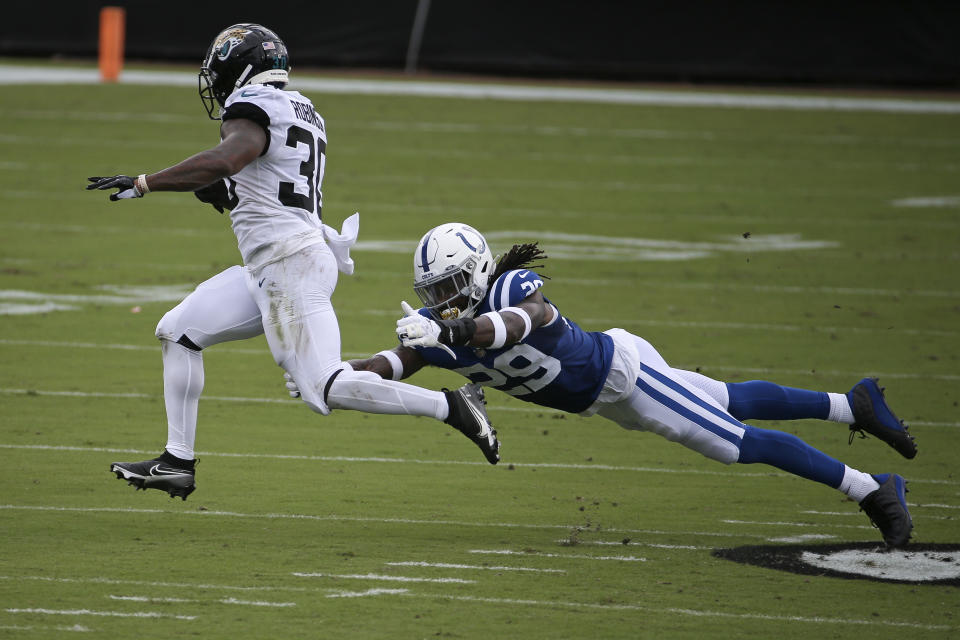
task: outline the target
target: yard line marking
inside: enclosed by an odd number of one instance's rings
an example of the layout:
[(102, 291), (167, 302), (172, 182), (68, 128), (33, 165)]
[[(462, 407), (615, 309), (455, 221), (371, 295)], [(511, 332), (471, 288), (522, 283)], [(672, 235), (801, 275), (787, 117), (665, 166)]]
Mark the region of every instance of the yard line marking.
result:
[[(680, 363), (673, 366), (681, 369), (698, 370), (734, 371), (740, 373), (850, 377), (863, 377), (864, 371), (821, 370), (817, 369), (790, 369), (767, 367), (754, 367), (724, 364), (714, 364), (706, 365), (690, 363)], [(58, 348), (80, 348), (159, 352), (159, 346), (123, 344), (74, 342), (64, 341), (0, 339), (0, 345), (25, 346), (42, 346)], [(955, 380), (960, 376), (947, 374), (888, 372), (866, 372), (875, 377), (902, 379), (936, 379)], [(269, 348), (239, 348), (215, 345), (216, 353), (231, 353), (270, 356)], [(533, 405), (515, 407), (488, 407), (488, 409), (508, 411), (532, 411), (562, 413), (557, 410)], [(960, 427), (960, 422), (941, 422), (917, 421), (910, 423), (915, 425)], [(344, 352), (340, 355), (346, 358), (361, 358), (369, 356), (371, 352)], [(396, 315), (394, 311), (383, 310), (376, 312), (386, 315)], [(948, 292), (926, 292), (931, 295)], [(614, 325), (616, 321), (608, 321), (604, 324)], [(272, 398), (265, 401), (276, 402)]]
[(461, 569), (482, 570), (511, 571), (553, 573), (566, 573), (566, 570), (556, 569), (542, 569), (526, 567), (490, 566), (472, 565), (448, 563), (441, 563), (418, 561), (404, 561), (402, 562), (387, 562), (386, 565), (393, 566), (406, 566)]
[[(656, 543), (638, 542), (630, 540), (626, 541), (590, 541), (578, 540), (574, 546), (587, 545), (612, 546), (638, 546), (665, 549), (674, 550), (712, 550), (713, 547), (690, 545), (658, 544)], [(568, 544), (570, 539), (561, 539), (556, 541), (561, 544)]]
[[(821, 370), (817, 369), (790, 369), (767, 367), (754, 367), (724, 364), (709, 364), (679, 363), (672, 365), (677, 368), (691, 370), (705, 370), (732, 371), (744, 374), (766, 374), (849, 377), (863, 377), (864, 371)], [(39, 340), (24, 340), (0, 339), (0, 345), (23, 346), (42, 346), (58, 348), (74, 348), (107, 349), (158, 352), (160, 346)], [(901, 379), (934, 379), (953, 380), (960, 379), (958, 375), (947, 374), (888, 372), (866, 372), (875, 377)], [(216, 345), (216, 353), (231, 353), (270, 356), (269, 348), (240, 348)], [(488, 407), (488, 409), (508, 411), (533, 411), (562, 413), (556, 410), (535, 405), (525, 406), (515, 407)], [(960, 422), (940, 422), (918, 421), (910, 423), (915, 425), (960, 427)], [(361, 358), (369, 356), (371, 352), (344, 352), (340, 355), (346, 358)], [(384, 315), (396, 315), (394, 311), (377, 310)], [(605, 321), (604, 325), (614, 325), (617, 321)], [(264, 401), (274, 402), (278, 399), (270, 398)], [(926, 292), (932, 294), (937, 292)]]
[(83, 609), (57, 610), (42, 608), (8, 608), (4, 610), (9, 613), (35, 613), (51, 615), (85, 615), (105, 617), (153, 618), (168, 618), (180, 620), (195, 620), (198, 616), (190, 616), (160, 613), (154, 612), (130, 612), (98, 611)]
[(847, 525), (828, 523), (815, 523), (779, 522), (749, 521), (742, 520), (723, 519), (720, 521), (729, 524), (763, 525), (766, 526), (783, 526), (806, 527), (817, 527), (865, 529), (873, 529), (873, 527), (866, 525)]
[[(719, 476), (730, 478), (796, 478), (791, 474), (775, 471), (754, 473), (723, 470), (713, 471), (704, 469), (628, 466), (593, 464), (559, 463), (537, 463), (511, 462), (514, 468), (528, 468), (597, 471), (685, 474)], [(321, 456), (290, 454), (259, 454), (198, 451), (195, 455), (202, 456), (249, 459), (294, 460), (330, 462), (385, 463), (438, 465), (457, 465), (476, 466), (488, 469), (487, 463), (472, 461), (440, 460), (430, 460), (407, 458), (363, 457), (339, 456)], [(155, 451), (123, 448), (87, 447), (60, 445), (31, 445), (0, 443), (0, 449), (10, 449), (52, 451), (99, 452), (110, 453), (155, 455)], [(923, 484), (960, 485), (960, 481), (933, 479), (910, 478), (910, 482)]]
[(81, 632), (91, 632), (95, 630), (79, 624), (70, 626), (39, 626), (33, 625), (29, 626), (15, 625), (0, 625), (0, 630), (25, 631), (52, 629), (58, 631)]
[[(725, 330), (804, 332), (809, 331), (841, 334), (845, 332), (856, 333), (882, 333), (890, 335), (923, 335), (949, 337), (960, 335), (960, 332), (948, 330), (895, 328), (873, 327), (840, 327), (755, 323), (696, 321), (684, 321), (676, 320), (666, 321), (632, 318), (621, 321), (613, 319), (613, 324), (621, 326), (639, 325), (641, 326), (721, 329)], [(604, 318), (585, 318), (580, 319), (581, 324), (609, 325), (611, 320)], [(950, 376), (944, 379), (960, 379), (960, 376)]]
[(904, 621), (869, 619), (854, 619), (744, 613), (735, 613), (676, 608), (668, 608), (626, 604), (603, 604), (562, 601), (546, 601), (527, 599), (492, 598), (475, 596), (442, 594), (408, 593), (406, 597), (447, 599), (467, 602), (479, 602), (495, 604), (539, 606), (553, 608), (558, 606), (600, 610), (627, 610), (640, 611), (658, 614), (670, 613), (682, 616), (769, 620), (781, 622), (798, 622), (822, 624), (840, 624), (923, 629), (927, 630), (950, 631), (958, 629), (947, 625), (937, 625)]
[(424, 578), (375, 574), (370, 573), (366, 574), (337, 574), (301, 572), (293, 572), (290, 574), (299, 577), (321, 577), (339, 579), (352, 579), (382, 581), (409, 582), (416, 583), (446, 583), (469, 584), (476, 584), (475, 580), (455, 578)]
[(292, 607), (297, 605), (293, 602), (278, 602), (256, 601), (239, 600), (231, 597), (218, 600), (224, 604), (229, 604), (245, 606), (270, 607)]
[[(815, 515), (840, 516), (842, 517), (855, 516), (859, 516), (860, 512), (833, 512), (813, 510), (807, 510), (800, 512), (803, 513)], [(943, 516), (925, 514), (921, 517), (925, 520), (953, 520), (956, 518), (952, 516)], [(909, 504), (910, 509), (921, 506), (930, 506), (928, 505), (919, 505)], [(957, 507), (948, 507), (952, 509)]]
[(942, 196), (938, 197), (922, 197), (904, 198), (891, 201), (891, 205), (897, 207), (922, 208), (933, 207), (960, 207), (960, 196)]
[(409, 589), (391, 589), (376, 588), (358, 592), (342, 591), (326, 595), (327, 598), (343, 598), (364, 597), (382, 595), (392, 595), (407, 594)]
[(139, 596), (120, 596), (110, 594), (108, 598), (116, 600), (154, 603), (152, 602), (170, 603), (197, 603), (216, 602), (224, 604), (230, 604), (250, 606), (271, 607), (289, 607), (296, 606), (296, 603), (290, 602), (279, 602), (251, 601), (239, 600), (231, 597), (214, 600), (206, 600), (175, 598), (163, 598)]
[[(557, 530), (568, 531), (572, 528), (570, 524), (544, 524), (493, 522), (476, 522), (428, 519), (393, 518), (381, 518), (354, 516), (262, 513), (244, 513), (208, 510), (204, 511), (176, 511), (172, 510), (119, 507), (63, 507), (40, 505), (18, 505), (0, 504), (0, 510), (46, 511), (52, 512), (79, 513), (133, 514), (241, 518), (275, 520), (297, 520), (331, 522), (400, 524), (419, 526), (428, 525), (541, 530)], [(711, 531), (674, 531), (606, 527), (604, 532), (634, 534), (675, 536), (679, 535), (766, 539), (762, 535), (743, 533), (734, 533)], [(154, 584), (140, 581), (119, 581), (114, 584)], [(171, 583), (155, 583), (161, 586), (191, 586)], [(0, 576), (1, 580), (10, 576)]]
[(476, 549), (474, 550), (468, 550), (468, 553), (478, 554), (499, 555), (511, 555), (529, 557), (540, 557), (570, 559), (580, 559), (606, 561), (647, 562), (646, 558), (631, 556), (596, 556), (577, 554), (561, 554), (542, 552), (528, 551), (498, 550), (484, 550)]
[(113, 600), (125, 601), (146, 602), (179, 603), (194, 603), (199, 601), (195, 599), (191, 599), (167, 597), (163, 598), (140, 596), (124, 596), (109, 594), (107, 597)]
[[(576, 87), (435, 81), (390, 80), (322, 77), (298, 75), (291, 87), (298, 90), (355, 95), (396, 95), (438, 98), (521, 101), (549, 101), (656, 106), (801, 110), (855, 111), (927, 114), (960, 113), (960, 102), (941, 99), (911, 99), (887, 97), (857, 97), (810, 95), (754, 94), (696, 90), (687, 91), (623, 88)], [(99, 78), (95, 68), (38, 67), (25, 68), (3, 64), (0, 68), (0, 84), (98, 84)], [(125, 69), (119, 81), (124, 84), (159, 86), (195, 86), (196, 78), (188, 72)]]
[[(123, 344), (113, 343), (97, 343), (41, 340), (22, 340), (0, 339), (0, 344), (15, 346), (41, 346), (59, 348), (105, 349), (159, 352), (161, 344), (157, 341), (150, 345)], [(269, 348), (240, 348), (217, 345), (216, 353), (238, 353), (270, 356)], [(364, 357), (370, 355), (366, 353), (342, 353), (347, 357)]]
[(123, 585), (168, 588), (189, 588), (213, 590), (258, 591), (283, 591), (306, 592), (312, 590), (300, 587), (278, 586), (244, 586), (196, 583), (181, 583), (135, 580), (121, 579), (115, 579), (104, 577), (82, 578), (60, 578), (45, 576), (16, 576), (0, 575), (0, 580), (29, 580), (45, 582), (91, 584)]
[(800, 543), (812, 541), (836, 539), (837, 536), (826, 534), (804, 534), (802, 535), (779, 537), (773, 537), (766, 539), (771, 542), (792, 543)]

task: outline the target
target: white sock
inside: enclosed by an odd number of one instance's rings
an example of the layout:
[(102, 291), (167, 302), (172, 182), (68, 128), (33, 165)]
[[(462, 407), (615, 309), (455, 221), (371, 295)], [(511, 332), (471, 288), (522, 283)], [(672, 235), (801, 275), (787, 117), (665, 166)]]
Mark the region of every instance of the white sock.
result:
[(204, 385), (204, 373), (202, 353), (167, 340), (162, 340), (164, 395), (168, 425), (168, 436), (166, 450), (174, 456), (187, 460), (193, 460), (199, 399)]
[(846, 394), (832, 393), (827, 392), (830, 402), (830, 408), (827, 420), (847, 424), (853, 424), (855, 421), (853, 414), (852, 408)]
[(448, 417), (449, 407), (444, 393), (425, 389), (400, 382), (382, 379), (379, 375), (366, 371), (343, 370), (336, 378), (330, 388), (327, 399), (328, 406), (332, 409), (348, 409), (378, 414), (407, 415), (430, 417), (443, 421)]
[(852, 499), (859, 503), (868, 495), (879, 488), (879, 485), (873, 477), (868, 474), (858, 471), (850, 467), (845, 465), (843, 478), (838, 489)]

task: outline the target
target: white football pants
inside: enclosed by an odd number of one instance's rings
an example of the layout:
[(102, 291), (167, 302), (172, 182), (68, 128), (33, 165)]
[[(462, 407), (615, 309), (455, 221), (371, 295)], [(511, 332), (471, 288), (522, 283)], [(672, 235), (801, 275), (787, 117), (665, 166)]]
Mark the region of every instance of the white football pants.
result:
[(233, 266), (205, 281), (160, 320), (156, 332), (162, 343), (165, 400), (168, 422), (168, 451), (177, 457), (193, 459), (198, 403), (203, 386), (202, 354), (177, 342), (184, 336), (201, 349), (223, 342), (249, 338), (264, 334), (276, 363), (291, 375), (299, 388), (304, 402), (315, 412), (326, 415), (333, 409), (351, 409), (372, 413), (425, 416), (442, 420), (447, 417), (448, 407), (444, 394), (400, 382), (385, 380), (370, 372), (357, 372), (341, 361), (339, 325), (331, 301), (338, 277), (336, 261), (326, 244), (318, 242), (288, 257), (251, 271), (245, 267)]
[(737, 461), (744, 430), (743, 425), (729, 414), (714, 395), (722, 392), (715, 387), (723, 384), (704, 376), (671, 368), (651, 344), (644, 339), (619, 328), (605, 332), (614, 339), (615, 349), (611, 369), (600, 396), (585, 414), (598, 414), (615, 422), (625, 429), (650, 431), (728, 465)]

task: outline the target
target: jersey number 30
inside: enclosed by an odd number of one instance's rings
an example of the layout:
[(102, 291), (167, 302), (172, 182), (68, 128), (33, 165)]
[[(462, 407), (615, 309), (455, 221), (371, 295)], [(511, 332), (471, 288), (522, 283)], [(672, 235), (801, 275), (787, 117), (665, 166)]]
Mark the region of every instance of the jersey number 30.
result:
[(308, 130), (296, 125), (292, 125), (287, 129), (286, 146), (295, 148), (302, 144), (308, 148), (308, 158), (300, 163), (299, 172), (305, 179), (309, 191), (306, 195), (296, 192), (294, 182), (279, 181), (278, 198), (284, 206), (300, 208), (320, 216), (322, 204), (322, 198), (319, 187), (322, 182), (325, 162), (325, 141), (315, 136)]

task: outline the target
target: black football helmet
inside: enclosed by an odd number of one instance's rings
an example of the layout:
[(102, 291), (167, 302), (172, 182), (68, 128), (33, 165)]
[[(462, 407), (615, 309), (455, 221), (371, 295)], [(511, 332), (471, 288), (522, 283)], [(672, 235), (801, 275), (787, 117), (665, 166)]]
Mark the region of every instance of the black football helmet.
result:
[(215, 38), (209, 47), (198, 77), (199, 93), (209, 117), (215, 120), (220, 119), (220, 112), (230, 94), (236, 89), (249, 84), (270, 84), (283, 88), (288, 83), (289, 59), (286, 46), (274, 32), (258, 24), (242, 23), (227, 27)]

